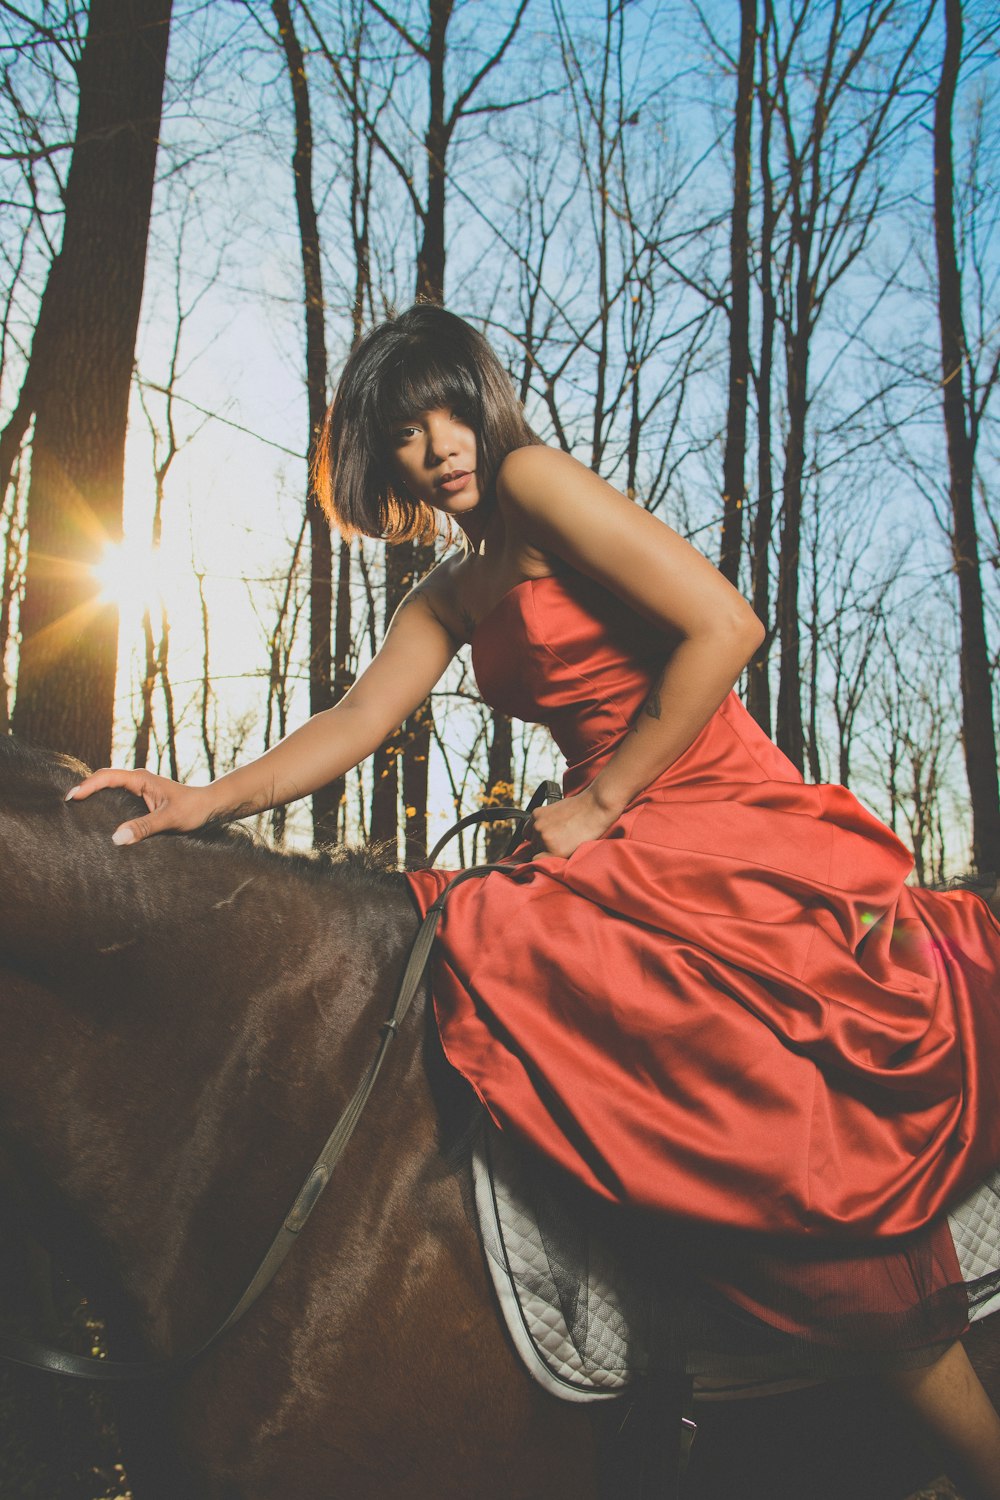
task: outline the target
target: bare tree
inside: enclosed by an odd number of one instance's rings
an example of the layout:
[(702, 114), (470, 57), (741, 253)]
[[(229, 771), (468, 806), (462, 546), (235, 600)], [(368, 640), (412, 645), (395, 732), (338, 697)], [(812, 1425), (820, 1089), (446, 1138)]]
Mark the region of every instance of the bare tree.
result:
[(210, 618), (205, 589), (205, 571), (194, 568), (199, 597), (199, 612), (202, 640), (201, 675), (199, 690), (199, 726), (201, 743), (210, 780), (214, 780), (217, 774), (216, 729), (213, 712), (214, 702), (211, 673), (211, 647)]
[[(273, 615), (269, 621), (261, 621), (266, 634), (268, 663), (267, 676), (268, 687), (263, 742), (266, 751), (275, 740), (284, 738), (288, 728), (289, 687), (298, 625), (304, 600), (301, 585), (301, 560), (306, 530), (309, 524), (309, 512), (304, 512), (300, 529), (293, 546), (289, 566), (281, 574), (271, 590), (274, 602)], [(287, 818), (287, 807), (280, 805), (273, 809), (270, 819), (273, 836), (279, 844), (284, 840)], [(256, 588), (249, 591), (251, 605), (259, 615), (256, 597)]]
[[(356, 346), (363, 334), (367, 317), (371, 316), (373, 299), (371, 237), (374, 144), (371, 135), (363, 128), (362, 117), (355, 109), (350, 115), (350, 182), (349, 211), (354, 279), (351, 317), (352, 347)], [(353, 663), (356, 655), (352, 627), (352, 545), (342, 537), (339, 547), (334, 623), (333, 701), (338, 703), (354, 681)], [(349, 70), (355, 96), (363, 96), (366, 91), (364, 75), (364, 50), (367, 33), (365, 0), (351, 0), (348, 41)], [(342, 778), (332, 786), (338, 803), (344, 807), (346, 834), (346, 778)], [(380, 109), (377, 104), (366, 110), (364, 118), (378, 122)], [(393, 759), (393, 786), (395, 788), (395, 763)]]
[(724, 576), (734, 585), (738, 582), (743, 538), (743, 515), (746, 497), (745, 462), (750, 366), (750, 295), (749, 228), (752, 166), (751, 140), (757, 0), (740, 0), (740, 38), (733, 146), (734, 185), (730, 243), (729, 384), (723, 475), (723, 517), (719, 567)]
[(29, 385), (34, 424), (27, 518), (29, 541), (14, 726), (26, 739), (59, 746), (99, 765), (110, 758), (116, 662), (117, 621), (114, 609), (98, 605), (90, 568), (106, 539), (120, 538), (126, 416), (143, 279), (171, 7), (170, 0), (92, 0), (87, 40), (79, 65), (80, 101), (76, 141), (66, 189), (66, 217), (61, 251), (52, 268), (39, 317), (41, 367), (32, 356)]
[[(948, 727), (953, 717), (948, 699), (948, 674), (943, 668), (939, 643), (928, 641), (913, 620), (905, 620), (896, 640), (884, 635), (885, 665), (874, 690), (879, 713), (874, 736), (886, 768), (891, 825), (895, 831), (900, 818), (904, 822), (906, 840), (914, 855), (915, 876), (920, 884), (944, 879), (945, 850), (942, 836), (941, 802), (946, 790), (949, 753), (954, 741)], [(906, 639), (905, 660), (898, 643)]]
[(14, 483), (10, 485), (4, 504), (0, 506), (0, 522), (3, 528), (0, 543), (0, 733), (8, 733), (10, 726), (10, 684), (7, 674), (7, 660), (14, 622), (20, 607), (23, 585), (23, 497), (15, 469)]
[(777, 214), (771, 159), (774, 101), (770, 86), (770, 44), (769, 11), (766, 6), (759, 41), (760, 76), (756, 93), (760, 118), (758, 165), (760, 181), (760, 232), (758, 263), (760, 304), (757, 364), (754, 380), (757, 414), (757, 491), (751, 527), (751, 582), (753, 607), (767, 630), (764, 641), (747, 669), (747, 708), (768, 735), (772, 730), (772, 716), (769, 661), (774, 632), (771, 603), (771, 552), (774, 535), (774, 469), (772, 423), (772, 389), (777, 311), (773, 254)]
[[(308, 407), (308, 472), (311, 476), (314, 455), (327, 404), (327, 363), (325, 313), (319, 231), (313, 188), (313, 127), (309, 88), (304, 56), (294, 24), (289, 0), (272, 0), (271, 8), (277, 25), (293, 99), (295, 140), (292, 167), (303, 272), (305, 315), (306, 382)], [(310, 713), (315, 714), (329, 708), (334, 700), (331, 689), (332, 553), (330, 530), (310, 481), (306, 499), (310, 539), (310, 652), (309, 663)], [(343, 787), (335, 784), (318, 790), (312, 797), (314, 839), (318, 842), (335, 842)]]
[(945, 0), (945, 45), (934, 115), (934, 222), (938, 275), (938, 306), (941, 352), (941, 389), (948, 461), (952, 558), (959, 594), (962, 735), (973, 816), (973, 861), (977, 872), (1000, 872), (1000, 791), (990, 663), (986, 636), (979, 545), (974, 498), (976, 447), (984, 413), (1000, 377), (1000, 342), (983, 375), (966, 336), (961, 272), (956, 248), (952, 124), (955, 95), (962, 63), (963, 21), (961, 0)]
[[(903, 96), (918, 45), (931, 19), (933, 5), (926, 6), (885, 71), (873, 108), (855, 94), (862, 70), (879, 66), (875, 48), (891, 36), (899, 9), (892, 2), (854, 13), (837, 4), (822, 11), (806, 2), (793, 14), (786, 39), (782, 33), (773, 0), (765, 0), (773, 82), (773, 111), (781, 131), (785, 165), (783, 188), (784, 235), (778, 314), (784, 338), (786, 418), (776, 617), (781, 652), (776, 725), (778, 744), (800, 770), (804, 762), (801, 684), (799, 584), (807, 425), (810, 406), (810, 358), (814, 334), (830, 294), (863, 254), (877, 220), (883, 190), (874, 168), (888, 144), (899, 137), (917, 107)], [(802, 69), (806, 99), (798, 97), (796, 69)], [(814, 54), (811, 24), (820, 17)]]
[[(63, 96), (72, 93), (66, 80), (75, 80), (81, 49), (77, 7), (68, 1), (63, 7), (48, 7), (44, 20), (10, 6), (2, 8), (0, 47), (0, 159), (7, 169), (1, 191), (6, 228), (0, 244), (4, 288), (0, 332), (0, 392), (5, 397), (13, 381), (23, 381), (19, 395), (7, 402), (8, 415), (0, 431), (0, 521), (4, 530), (0, 551), (0, 732), (9, 732), (19, 610), (23, 596), (25, 543), (24, 506), (28, 469), (22, 446), (33, 417), (30, 375), (32, 346), (36, 352), (36, 369), (41, 368), (45, 331), (52, 319), (39, 319), (37, 282), (40, 274), (43, 286), (56, 255), (62, 222), (65, 171), (60, 169), (73, 133), (62, 104)], [(33, 345), (25, 342), (27, 324), (34, 324)]]
[[(153, 509), (150, 525), (150, 555), (155, 559), (161, 546), (167, 479), (176, 457), (208, 419), (205, 415), (195, 429), (182, 437), (177, 426), (178, 387), (182, 376), (181, 355), (185, 327), (217, 280), (219, 265), (202, 279), (198, 290), (189, 299), (184, 296), (183, 279), (184, 246), (190, 200), (186, 200), (179, 222), (173, 265), (173, 295), (174, 327), (166, 374), (162, 384), (137, 378), (138, 397), (148, 426), (152, 447)], [(170, 623), (165, 603), (159, 600), (158, 639), (154, 631), (152, 601), (147, 601), (143, 610), (142, 627), (144, 651), (144, 670), (140, 688), (140, 706), (133, 749), (133, 766), (147, 766), (153, 725), (153, 699), (158, 682), (163, 696), (166, 741), (171, 777), (179, 778), (176, 715), (169, 666)], [(163, 398), (162, 429), (153, 411), (153, 397)]]
[[(0, 161), (11, 165), (15, 174), (4, 196), (8, 221), (0, 252), (6, 270), (3, 321), (0, 331), (0, 382), (4, 387), (18, 369), (23, 384), (0, 434), (0, 496), (5, 496), (33, 417), (32, 368), (37, 374), (46, 366), (45, 340), (56, 328), (44, 305), (32, 307), (33, 336), (30, 349), (23, 347), (17, 324), (25, 318), (19, 303), (38, 303), (33, 285), (40, 263), (46, 281), (57, 254), (64, 214), (65, 182), (60, 166), (73, 132), (72, 123), (66, 119), (62, 102), (68, 77), (76, 84), (82, 46), (78, 8), (67, 0), (60, 17), (53, 6), (43, 20), (6, 4), (0, 14), (5, 33), (1, 41), (0, 100), (3, 125)], [(18, 68), (31, 70), (25, 79)]]
[[(491, 714), (488, 758), (484, 786), (483, 805), (488, 807), (509, 806), (513, 804), (514, 793), (513, 778), (513, 728), (511, 718), (494, 710)], [(488, 826), (485, 837), (486, 859), (493, 860), (500, 858), (509, 841), (510, 831), (505, 825), (493, 824)]]
[[(871, 525), (860, 524), (855, 506), (828, 504), (813, 514), (810, 539), (812, 598), (810, 621), (810, 672), (808, 752), (811, 776), (817, 781), (824, 779), (819, 765), (818, 728), (822, 708), (827, 722), (831, 716), (836, 729), (833, 777), (843, 786), (851, 786), (855, 743), (873, 685), (880, 648), (884, 647), (892, 599), (907, 560), (905, 546), (898, 546), (880, 567)], [(822, 670), (824, 693), (821, 704), (819, 677)]]
[[(640, 90), (629, 78), (628, 8), (608, 6), (594, 35), (583, 36), (561, 3), (554, 10), (572, 131), (572, 159), (558, 135), (549, 161), (537, 142), (519, 153), (526, 166), (519, 215), (522, 243), (506, 246), (518, 256), (523, 325), (494, 317), (523, 352), (520, 388), (542, 404), (555, 441), (567, 451), (586, 453), (587, 463), (653, 512), (661, 509), (690, 448), (683, 440), (687, 399), (697, 374), (704, 369), (714, 316), (725, 305), (722, 290), (701, 273), (710, 258), (711, 225), (678, 224), (684, 172), (674, 154), (661, 148), (672, 132), (663, 108), (670, 80)], [(558, 260), (558, 238), (571, 235), (574, 252), (569, 276)], [(550, 122), (542, 120), (538, 133), (544, 142), (553, 138)], [(698, 258), (694, 269), (680, 263), (686, 251)]]

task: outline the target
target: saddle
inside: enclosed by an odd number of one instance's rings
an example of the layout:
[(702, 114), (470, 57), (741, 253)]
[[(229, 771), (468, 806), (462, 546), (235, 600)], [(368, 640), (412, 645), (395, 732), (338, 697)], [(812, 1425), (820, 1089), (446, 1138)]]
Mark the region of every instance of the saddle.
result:
[(628, 1273), (626, 1248), (601, 1220), (596, 1199), (577, 1195), (568, 1179), (545, 1169), (484, 1118), (473, 1148), (473, 1179), (482, 1240), (495, 1292), (513, 1344), (530, 1373), (548, 1392), (568, 1401), (595, 1401), (622, 1394), (646, 1362), (641, 1313), (643, 1290)]
[[(682, 1263), (664, 1255), (662, 1235), (651, 1248), (649, 1224), (621, 1213), (497, 1129), (485, 1116), (471, 1151), (475, 1199), (487, 1265), (512, 1344), (532, 1377), (553, 1395), (573, 1402), (599, 1402), (624, 1395), (653, 1372), (689, 1378), (697, 1400), (763, 1396), (820, 1383), (821, 1375), (809, 1376), (755, 1359), (752, 1373), (734, 1371), (724, 1359), (690, 1349), (682, 1310), (696, 1292)], [(976, 1187), (948, 1216), (961, 1276), (970, 1289), (1000, 1263), (1000, 1223), (996, 1208), (1000, 1179), (1000, 1174)], [(970, 1294), (970, 1322), (1000, 1309), (999, 1291), (981, 1302)]]
[[(665, 1250), (662, 1230), (651, 1240), (649, 1222), (622, 1213), (498, 1129), (484, 1116), (472, 1147), (472, 1176), (481, 1238), (493, 1287), (511, 1342), (531, 1376), (551, 1394), (571, 1402), (600, 1402), (627, 1395), (652, 1375), (683, 1382), (697, 1400), (770, 1395), (818, 1383), (819, 1378), (778, 1370), (746, 1375), (689, 1348), (683, 1309), (693, 1294), (688, 1266)], [(684, 1422), (692, 1435), (695, 1424), (689, 1417)]]

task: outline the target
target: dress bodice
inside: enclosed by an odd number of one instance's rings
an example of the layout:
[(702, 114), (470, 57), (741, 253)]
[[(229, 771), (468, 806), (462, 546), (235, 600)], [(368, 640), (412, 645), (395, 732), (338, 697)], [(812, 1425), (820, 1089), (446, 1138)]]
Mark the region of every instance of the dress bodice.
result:
[[(546, 724), (566, 761), (565, 790), (570, 795), (587, 784), (635, 722), (673, 645), (669, 637), (596, 582), (580, 574), (566, 572), (524, 580), (506, 593), (478, 624), (472, 640), (473, 665), (480, 692), (490, 706), (526, 722)], [(801, 783), (799, 773), (749, 716), (735, 695), (731, 693), (693, 744), (654, 784), (654, 789), (691, 784), (724, 786), (749, 779)]]
[(473, 665), (481, 694), (491, 706), (526, 722), (545, 723), (570, 766), (578, 765), (618, 742), (639, 711), (666, 650), (657, 634), (613, 595), (581, 575), (548, 575), (526, 580), (512, 588), (480, 622), (473, 637)]

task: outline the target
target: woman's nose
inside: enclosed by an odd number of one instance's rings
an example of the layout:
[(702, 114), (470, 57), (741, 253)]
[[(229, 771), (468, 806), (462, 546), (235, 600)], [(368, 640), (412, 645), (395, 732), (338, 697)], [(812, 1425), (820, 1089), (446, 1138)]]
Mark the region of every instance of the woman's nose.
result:
[(427, 451), (432, 460), (440, 461), (451, 456), (457, 451), (453, 426), (449, 421), (430, 422), (427, 432)]

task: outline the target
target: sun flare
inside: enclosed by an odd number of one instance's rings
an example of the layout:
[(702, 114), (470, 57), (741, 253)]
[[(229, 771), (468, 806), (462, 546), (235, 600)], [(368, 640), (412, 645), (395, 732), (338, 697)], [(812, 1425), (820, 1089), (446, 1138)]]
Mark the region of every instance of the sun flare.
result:
[(105, 603), (115, 605), (124, 618), (139, 619), (147, 609), (151, 612), (158, 610), (162, 596), (162, 561), (160, 553), (147, 543), (139, 543), (127, 537), (120, 542), (108, 542), (100, 558), (93, 566), (93, 572), (100, 586), (100, 599)]

